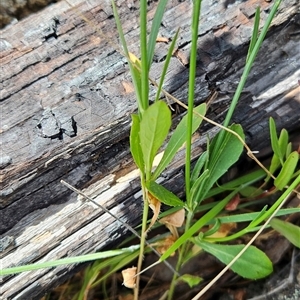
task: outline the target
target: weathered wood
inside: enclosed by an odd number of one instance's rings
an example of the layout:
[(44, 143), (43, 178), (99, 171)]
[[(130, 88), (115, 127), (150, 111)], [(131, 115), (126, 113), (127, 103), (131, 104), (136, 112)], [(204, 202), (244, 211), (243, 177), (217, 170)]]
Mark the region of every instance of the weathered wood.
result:
[[(135, 226), (140, 220), (141, 208), (138, 175), (131, 160), (128, 145), (130, 114), (136, 107), (130, 79), (124, 57), (116, 50), (72, 9), (63, 1), (6, 29), (1, 32), (1, 111), (2, 115), (1, 134), (1, 234), (12, 242), (3, 251), (2, 267), (7, 267), (22, 264), (50, 260), (92, 252), (109, 246), (126, 231), (114, 220), (90, 204), (82, 204), (78, 197), (60, 184), (61, 178), (89, 193), (95, 188), (94, 197), (118, 216)], [(247, 141), (254, 151), (268, 145), (268, 116), (274, 116), (279, 129), (299, 130), (300, 103), (298, 81), (300, 67), (299, 38), (300, 18), (298, 1), (284, 1), (250, 75), (246, 88), (234, 117), (234, 121), (242, 124), (247, 135)], [(243, 69), (252, 28), (255, 8), (259, 4), (262, 8), (262, 22), (266, 19), (271, 3), (262, 0), (231, 4), (226, 8), (226, 1), (215, 4), (211, 1), (203, 1), (196, 89), (196, 103), (204, 101), (210, 95), (210, 89), (218, 89), (219, 97), (211, 107), (210, 116), (219, 123), (223, 117)], [(191, 2), (170, 1), (160, 31), (161, 36), (172, 38), (179, 25), (181, 30), (177, 53), (171, 60), (170, 68), (164, 88), (183, 101), (187, 98), (188, 58), (190, 43), (189, 35)], [(1, 292), (3, 299), (22, 299), (37, 298), (75, 267), (63, 266), (18, 275), (4, 279)], [(87, 18), (117, 45), (118, 40), (109, 1), (85, 3), (79, 0), (76, 9)], [(131, 51), (138, 54), (138, 1), (119, 1), (120, 15)], [(179, 168), (183, 165), (183, 151), (164, 174), (160, 180), (180, 195), (183, 191), (182, 173)], [(159, 42), (151, 75), (153, 79), (158, 80), (168, 45)], [(200, 154), (206, 138), (197, 137), (194, 143), (194, 157)], [(149, 17), (153, 16), (156, 1), (149, 4)], [(208, 126), (203, 129), (212, 136), (217, 129)]]

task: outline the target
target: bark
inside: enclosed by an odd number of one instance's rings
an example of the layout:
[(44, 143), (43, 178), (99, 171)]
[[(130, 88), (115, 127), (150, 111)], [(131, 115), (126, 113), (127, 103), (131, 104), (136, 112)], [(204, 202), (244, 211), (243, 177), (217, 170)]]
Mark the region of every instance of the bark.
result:
[[(139, 177), (130, 155), (128, 139), (130, 127), (130, 115), (137, 107), (126, 60), (120, 52), (118, 36), (109, 1), (87, 3), (78, 0), (74, 10), (63, 1), (48, 7), (44, 10), (2, 30), (0, 43), (1, 55), (1, 111), (2, 115), (1, 134), (1, 232), (2, 268), (85, 254), (113, 246), (116, 241), (124, 236), (127, 230), (111, 217), (89, 203), (83, 203), (78, 196), (60, 183), (62, 179), (86, 192), (129, 224), (135, 227), (140, 221), (142, 202), (140, 198)], [(300, 66), (299, 37), (300, 25), (299, 4), (296, 0), (283, 2), (254, 65), (233, 120), (243, 126), (249, 146), (256, 151), (269, 146), (268, 121), (269, 116), (274, 116), (279, 130), (283, 127), (290, 131), (299, 132), (300, 103), (298, 82)], [(255, 6), (261, 5), (261, 24), (265, 22), (272, 4), (265, 0), (237, 2), (221, 1), (216, 4), (212, 1), (203, 1), (199, 43), (199, 58), (197, 68), (196, 103), (206, 101), (213, 91), (218, 91), (218, 98), (211, 105), (208, 116), (218, 122), (222, 122), (244, 66), (254, 20)], [(190, 25), (191, 1), (169, 1), (160, 31), (160, 36), (171, 40), (179, 25), (181, 29), (176, 52), (172, 58), (164, 87), (169, 92), (184, 102), (187, 97), (188, 81), (188, 65), (190, 45)], [(74, 265), (40, 270), (3, 278), (1, 297), (5, 299), (36, 299), (64, 278), (74, 269)], [(119, 1), (119, 12), (130, 51), (138, 55), (138, 1)], [(183, 174), (184, 152), (180, 152), (162, 177), (162, 182), (179, 196), (183, 196)], [(158, 42), (150, 78), (159, 80), (169, 43)], [(206, 124), (195, 138), (193, 146), (193, 158), (199, 156), (205, 144), (207, 134), (213, 136), (218, 129)], [(149, 1), (149, 17), (152, 18), (157, 2)], [(180, 119), (181, 114), (174, 115), (174, 123)], [(88, 19), (88, 24), (83, 20), (82, 16)], [(154, 88), (150, 93), (153, 100)]]

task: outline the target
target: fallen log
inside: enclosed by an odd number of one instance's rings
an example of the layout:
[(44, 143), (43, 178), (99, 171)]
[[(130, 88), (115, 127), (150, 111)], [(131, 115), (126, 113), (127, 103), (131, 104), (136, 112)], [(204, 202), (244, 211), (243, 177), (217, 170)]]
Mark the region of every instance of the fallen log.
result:
[[(61, 1), (1, 31), (0, 47), (1, 51), (1, 166), (1, 262), (3, 268), (95, 252), (112, 245), (127, 232), (118, 222), (91, 204), (82, 202), (79, 197), (60, 183), (61, 179), (83, 190), (128, 224), (135, 226), (140, 222), (142, 205), (140, 197), (139, 177), (130, 155), (128, 140), (130, 125), (130, 114), (137, 108), (125, 58), (119, 53), (118, 37), (109, 1), (104, 1), (100, 6), (95, 2), (88, 3), (78, 0), (75, 9)], [(299, 7), (296, 0), (283, 2), (254, 65), (233, 120), (243, 125), (249, 146), (254, 150), (261, 150), (270, 145), (268, 134), (268, 116), (274, 116), (279, 130), (283, 127), (290, 131), (299, 131), (300, 100), (298, 87), (300, 56), (298, 49), (300, 20)], [(222, 122), (244, 66), (251, 33), (256, 5), (262, 6), (262, 24), (266, 18), (272, 4), (265, 0), (229, 4), (227, 0), (214, 5), (212, 0), (203, 2), (199, 42), (199, 55), (196, 86), (196, 103), (206, 101), (212, 92), (217, 91), (219, 96), (210, 106), (209, 117), (218, 122)], [(171, 40), (180, 25), (181, 31), (176, 52), (172, 58), (164, 88), (182, 101), (187, 98), (191, 2), (173, 2), (168, 4), (159, 35)], [(75, 268), (71, 265), (29, 272), (3, 278), (1, 293), (2, 299), (37, 299), (49, 289), (68, 277)], [(138, 1), (119, 1), (120, 16), (131, 52), (138, 54)], [(181, 151), (159, 180), (178, 195), (183, 196), (183, 174), (184, 152)], [(212, 136), (219, 129), (205, 125), (201, 132), (193, 140), (193, 158), (199, 156), (205, 144), (207, 134)], [(158, 43), (151, 75), (154, 80), (159, 79), (168, 44)], [(149, 17), (153, 16), (156, 1), (149, 1)], [(174, 123), (182, 117), (174, 114)], [(83, 21), (81, 14), (91, 22)]]

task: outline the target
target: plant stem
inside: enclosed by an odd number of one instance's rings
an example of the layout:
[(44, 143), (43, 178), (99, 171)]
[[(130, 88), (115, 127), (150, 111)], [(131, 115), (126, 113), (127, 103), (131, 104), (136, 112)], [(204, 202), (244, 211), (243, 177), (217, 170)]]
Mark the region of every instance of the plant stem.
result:
[[(137, 267), (137, 273), (140, 273), (142, 266), (143, 259), (144, 255), (144, 250), (147, 232), (147, 227), (148, 213), (149, 207), (147, 193), (145, 179), (143, 174), (141, 174), (141, 183), (143, 198), (144, 207), (143, 208), (142, 228), (141, 230), (140, 249)], [(134, 300), (138, 300), (139, 292), (139, 285), (140, 277), (141, 276), (137, 275), (136, 280), (136, 285), (134, 291)]]
[[(182, 261), (185, 256), (186, 250), (189, 243), (187, 242), (183, 244), (179, 252), (178, 260), (177, 262), (176, 269), (177, 273), (174, 273), (173, 276), (168, 293), (168, 300), (172, 300), (175, 289), (176, 283), (178, 276), (177, 274), (179, 273), (182, 263)], [(186, 222), (185, 231), (187, 231), (190, 227), (190, 225), (194, 215), (193, 213), (189, 211), (186, 218)]]
[(140, 1), (140, 40), (141, 62), (141, 95), (142, 107), (143, 111), (141, 112), (142, 114), (144, 110), (146, 110), (149, 104), (148, 102), (149, 88), (149, 83), (148, 79), (149, 75), (147, 48), (147, 0), (144, 0)]
[[(186, 198), (187, 204), (189, 208), (186, 222), (185, 230), (186, 232), (189, 228), (193, 217), (193, 213), (190, 209), (192, 208), (192, 200), (190, 197), (191, 181), (190, 183), (191, 169), (191, 156), (192, 132), (193, 118), (194, 98), (195, 90), (194, 92), (196, 70), (197, 54), (197, 47), (198, 35), (199, 21), (201, 5), (201, 0), (195, 0), (193, 7), (193, 16), (191, 29), (192, 31), (192, 40), (191, 49), (189, 79), (188, 104), (188, 109), (186, 141), (185, 173), (185, 182)], [(182, 246), (179, 253), (178, 261), (176, 267), (176, 271), (179, 272), (186, 250), (188, 246), (188, 240)], [(176, 272), (173, 276), (172, 280), (168, 294), (168, 299), (171, 300), (173, 296), (176, 284), (177, 275)]]
[(198, 30), (201, 4), (201, 0), (195, 0), (193, 6), (193, 16), (191, 29), (192, 31), (192, 39), (190, 60), (189, 80), (188, 103), (187, 131), (186, 136), (186, 147), (185, 170), (185, 178), (186, 200), (189, 208), (193, 207), (192, 206), (190, 196), (191, 182), (190, 184), (191, 166), (191, 146), (192, 128), (193, 116), (194, 96), (195, 90), (194, 92), (196, 70), (197, 50)]

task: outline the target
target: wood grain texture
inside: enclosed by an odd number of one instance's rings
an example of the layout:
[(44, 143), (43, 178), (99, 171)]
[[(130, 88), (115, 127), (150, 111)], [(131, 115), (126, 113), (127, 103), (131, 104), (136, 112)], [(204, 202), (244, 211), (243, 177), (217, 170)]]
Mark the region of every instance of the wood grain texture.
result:
[[(1, 217), (0, 230), (3, 237), (13, 237), (9, 248), (3, 250), (1, 261), (4, 267), (48, 260), (94, 252), (105, 247), (111, 247), (116, 240), (124, 235), (126, 230), (113, 219), (91, 205), (82, 203), (76, 195), (59, 183), (62, 179), (88, 192), (95, 187), (94, 197), (118, 216), (133, 226), (139, 223), (141, 212), (138, 177), (131, 159), (128, 146), (128, 138), (130, 126), (130, 113), (137, 109), (125, 58), (92, 26), (83, 21), (77, 12), (81, 13), (113, 43), (118, 44), (118, 37), (109, 0), (98, 5), (98, 1), (75, 1), (76, 9), (72, 9), (64, 2), (60, 2), (16, 24), (1, 31), (1, 132)], [(233, 121), (243, 125), (249, 144), (255, 151), (268, 146), (268, 116), (274, 116), (279, 129), (284, 127), (291, 131), (299, 131), (300, 102), (298, 80), (300, 76), (300, 63), (299, 40), (300, 20), (299, 5), (297, 0), (283, 2), (254, 65)], [(209, 116), (216, 121), (221, 122), (242, 72), (253, 25), (254, 12), (257, 5), (262, 7), (262, 24), (266, 18), (272, 3), (261, 0), (234, 3), (203, 1), (196, 85), (196, 103), (204, 102), (214, 88), (218, 90), (219, 96), (211, 106)], [(164, 88), (184, 102), (187, 97), (190, 38), (189, 31), (190, 23), (191, 1), (174, 1), (169, 2), (160, 31), (160, 36), (171, 39), (179, 25), (181, 29), (177, 52), (172, 59)], [(70, 274), (74, 266), (62, 266), (50, 270), (46, 269), (4, 278), (1, 293), (2, 299), (38, 299), (45, 291)], [(138, 54), (138, 1), (125, 1), (118, 1), (120, 14), (125, 34), (131, 51)], [(183, 195), (183, 175), (181, 169), (184, 159), (183, 151), (164, 173), (160, 180), (178, 194)], [(154, 80), (159, 79), (168, 46), (164, 43), (158, 43), (151, 75)], [(195, 139), (193, 156), (198, 157), (206, 140), (202, 136)], [(212, 136), (218, 130), (206, 124), (202, 131)], [(153, 17), (156, 1), (149, 1), (149, 19)]]

